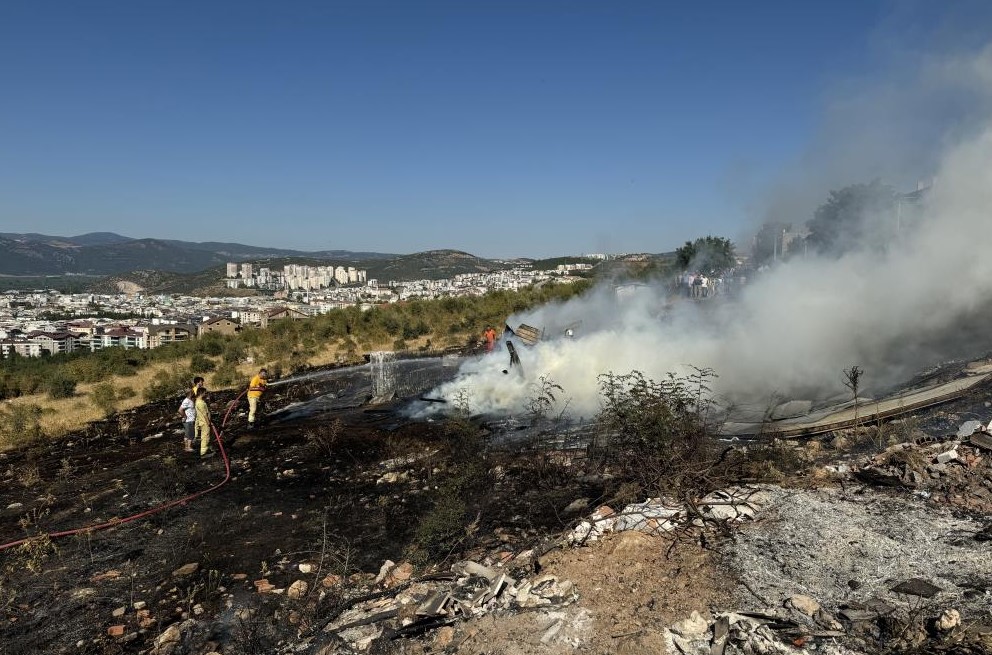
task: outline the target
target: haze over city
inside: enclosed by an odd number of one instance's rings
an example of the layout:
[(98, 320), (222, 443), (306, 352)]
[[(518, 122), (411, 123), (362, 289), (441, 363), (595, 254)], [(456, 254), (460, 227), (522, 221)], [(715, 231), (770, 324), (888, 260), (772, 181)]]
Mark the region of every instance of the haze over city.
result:
[[(0, 220), (4, 231), (58, 234), (110, 231), (134, 237), (229, 241), (308, 250), (335, 249), (405, 253), (448, 247), (485, 257), (546, 256), (592, 252), (662, 252), (701, 234), (719, 234), (741, 241), (773, 210), (805, 219), (831, 188), (879, 175), (899, 188), (911, 188), (930, 162), (901, 155), (933, 144), (969, 106), (952, 93), (909, 120), (887, 115), (886, 130), (858, 133), (849, 124), (913, 97), (903, 84), (923, 62), (977, 47), (991, 10), (985, 2), (901, 3), (862, 1), (811, 4), (784, 2), (702, 4), (563, 2), (424, 2), (6, 3), (0, 10), (0, 134)], [(796, 170), (816, 172), (816, 183), (793, 183)], [(858, 138), (857, 158), (844, 148)]]

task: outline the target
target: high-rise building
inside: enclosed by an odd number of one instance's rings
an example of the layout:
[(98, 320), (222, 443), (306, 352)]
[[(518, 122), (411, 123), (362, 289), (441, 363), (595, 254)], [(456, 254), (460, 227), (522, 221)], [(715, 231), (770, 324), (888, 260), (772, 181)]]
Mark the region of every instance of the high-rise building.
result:
[(238, 273), (238, 264), (234, 262), (228, 262), (226, 265), (226, 278), (236, 278)]

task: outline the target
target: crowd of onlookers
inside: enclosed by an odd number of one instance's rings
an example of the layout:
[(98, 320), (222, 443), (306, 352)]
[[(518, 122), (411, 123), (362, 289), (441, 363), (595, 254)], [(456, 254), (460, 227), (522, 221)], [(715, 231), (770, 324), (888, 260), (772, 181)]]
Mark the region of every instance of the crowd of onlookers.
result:
[(676, 278), (675, 285), (677, 294), (684, 297), (694, 299), (701, 299), (730, 294), (740, 289), (747, 281), (746, 270), (731, 269), (723, 272), (707, 274), (700, 272), (685, 271)]

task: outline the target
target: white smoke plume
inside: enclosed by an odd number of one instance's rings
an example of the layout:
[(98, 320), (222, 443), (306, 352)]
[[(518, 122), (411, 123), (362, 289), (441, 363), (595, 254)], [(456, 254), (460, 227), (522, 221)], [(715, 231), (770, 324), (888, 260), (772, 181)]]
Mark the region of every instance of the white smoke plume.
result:
[[(992, 88), (992, 49), (985, 48), (977, 56), (928, 60), (918, 76), (922, 89), (961, 90), (973, 103), (966, 118), (946, 126), (943, 147), (923, 164), (937, 178), (917, 224), (896, 234), (892, 213), (872, 217), (890, 237), (887, 247), (849, 251), (839, 258), (813, 255), (789, 259), (750, 281), (739, 301), (678, 302), (666, 309), (666, 291), (661, 283), (621, 297), (607, 284), (586, 296), (507, 318), (511, 327), (523, 323), (544, 329), (546, 337), (532, 347), (518, 345), (521, 367), (510, 367), (506, 349), (465, 364), (457, 378), (439, 389), (436, 395), (467, 404), (474, 413), (520, 413), (543, 376), (561, 386), (569, 415), (591, 417), (600, 409), (599, 374), (639, 372), (658, 381), (670, 372), (686, 374), (690, 366), (712, 368), (719, 376), (714, 385), (717, 395), (756, 405), (778, 398), (824, 397), (844, 392), (843, 369), (856, 364), (866, 370), (865, 387), (870, 393), (910, 377), (929, 364), (951, 358), (985, 354), (992, 345), (992, 122), (989, 111)], [(855, 140), (869, 128), (862, 122), (854, 132)], [(821, 187), (819, 204), (825, 200), (829, 187)], [(574, 337), (561, 336), (569, 325), (574, 328)]]

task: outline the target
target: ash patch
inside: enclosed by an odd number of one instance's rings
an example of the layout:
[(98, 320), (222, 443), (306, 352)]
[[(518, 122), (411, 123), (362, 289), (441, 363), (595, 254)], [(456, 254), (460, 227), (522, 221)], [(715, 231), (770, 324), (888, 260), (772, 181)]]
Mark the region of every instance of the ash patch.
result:
[(966, 618), (986, 620), (992, 591), (989, 566), (992, 544), (974, 539), (983, 529), (982, 524), (919, 500), (878, 494), (860, 495), (836, 489), (802, 490), (782, 490), (775, 493), (763, 519), (743, 526), (732, 538), (727, 563), (749, 587), (738, 590), (739, 607), (760, 612), (771, 606), (780, 607), (789, 599), (798, 595), (814, 598), (832, 613), (847, 607), (877, 607), (880, 601), (893, 608), (915, 609), (920, 606), (921, 596), (891, 590), (910, 580), (922, 580), (941, 589), (932, 600), (942, 607), (955, 607)]

